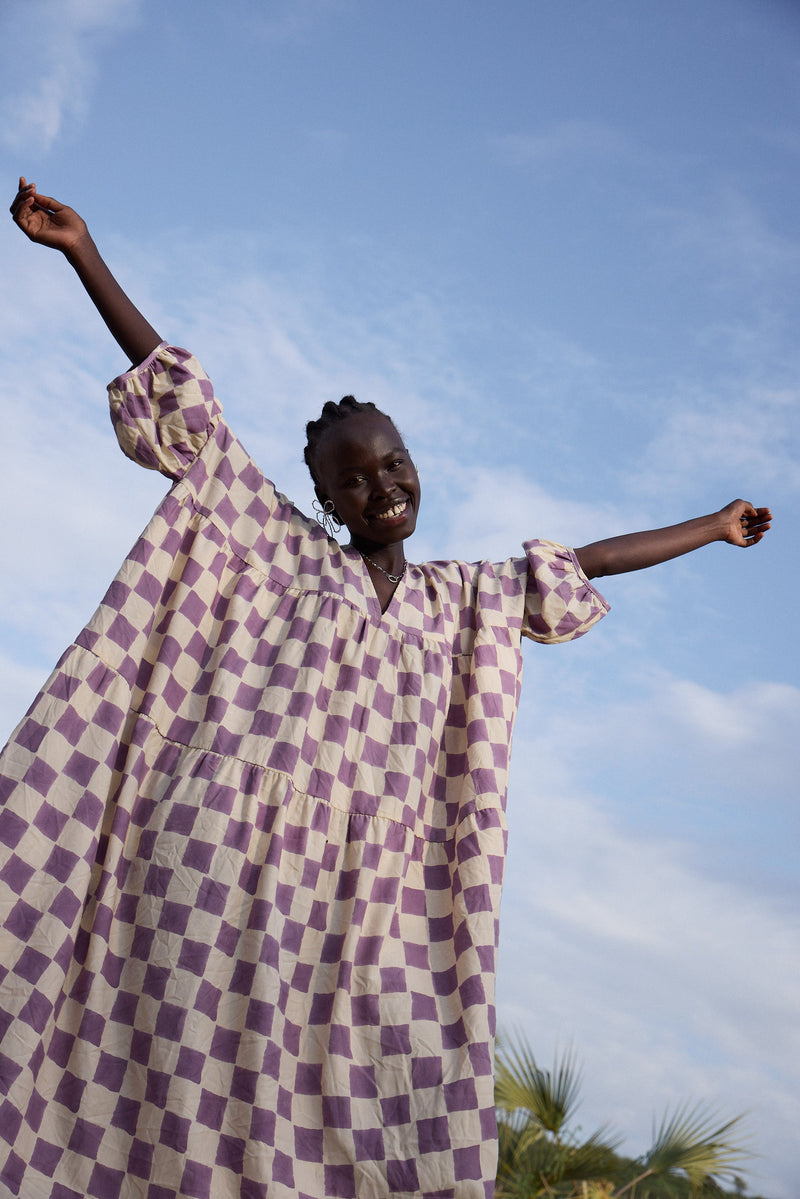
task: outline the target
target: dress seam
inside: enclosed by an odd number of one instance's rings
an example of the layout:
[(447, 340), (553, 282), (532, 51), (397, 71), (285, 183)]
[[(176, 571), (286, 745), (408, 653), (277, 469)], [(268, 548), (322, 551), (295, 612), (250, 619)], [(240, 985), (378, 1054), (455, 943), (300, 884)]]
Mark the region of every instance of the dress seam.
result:
[[(296, 785), (291, 775), (274, 767), (236, 754), (222, 753), (209, 746), (182, 741), (168, 735), (163, 731), (157, 720), (137, 707), (131, 706), (130, 713), (135, 719), (145, 721), (165, 744), (200, 753), (210, 754), (221, 761), (235, 762), (258, 770), (277, 779), (285, 780), (296, 796), (310, 799), (346, 816), (357, 816), (393, 825), (404, 829), (416, 840), (425, 844), (446, 845), (448, 838), (439, 839), (427, 837), (415, 831), (410, 825), (394, 817), (384, 814), (343, 807), (332, 800), (301, 788)], [(454, 828), (451, 836), (455, 836), (465, 821), (480, 812), (493, 811), (503, 814), (501, 807), (491, 803), (481, 805), (476, 802), (472, 811), (464, 813)], [(125, 683), (124, 679), (117, 669), (104, 661), (94, 650), (74, 643), (76, 647), (91, 654), (101, 664), (111, 671)]]

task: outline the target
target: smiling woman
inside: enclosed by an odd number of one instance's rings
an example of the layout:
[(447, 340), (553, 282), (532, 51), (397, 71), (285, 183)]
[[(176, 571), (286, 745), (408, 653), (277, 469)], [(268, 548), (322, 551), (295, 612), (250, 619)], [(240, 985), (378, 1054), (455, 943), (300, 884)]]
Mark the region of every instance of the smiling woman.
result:
[(768, 527), (768, 513), (741, 501), (696, 522), (571, 550), (546, 540), (527, 541), (524, 555), (499, 563), (406, 563), (404, 547), (416, 524), (421, 492), (415, 466), (390, 418), (348, 397), (310, 425), (307, 455), (320, 505), (347, 526), (351, 541), (341, 544), (279, 494), (228, 427), (212, 385), (191, 353), (165, 344), (117, 286), (76, 213), (22, 181), (11, 214), (30, 239), (63, 251), (133, 366), (108, 388), (118, 441), (128, 457), (169, 477), (172, 486), (86, 627), (68, 649), (5, 749), (0, 766), (0, 987), (1, 1181), (13, 1194), (135, 1199), (144, 1192), (162, 1199), (284, 1199), (412, 1195), (426, 1199), (489, 1199), (495, 1189), (496, 1133), (493, 1085), (494, 990), (509, 754), (521, 676), (521, 637), (552, 644), (580, 637), (608, 610), (587, 575), (637, 568), (717, 539), (753, 545)]
[(327, 404), (319, 421), (307, 425), (308, 444), (304, 453), (314, 482), (318, 502), (351, 533), (351, 545), (360, 552), (366, 563), (384, 611), (404, 573), (406, 564), (403, 543), (415, 530), (420, 500), (420, 489), (418, 473), (398, 431), (390, 419), (371, 404), (360, 404), (352, 397), (346, 397), (337, 405)]

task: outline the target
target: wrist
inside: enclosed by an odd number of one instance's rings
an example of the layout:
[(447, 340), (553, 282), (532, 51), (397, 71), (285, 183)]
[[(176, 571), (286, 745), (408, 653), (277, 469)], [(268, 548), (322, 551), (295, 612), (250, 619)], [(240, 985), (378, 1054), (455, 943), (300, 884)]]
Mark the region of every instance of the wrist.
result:
[(62, 252), (69, 263), (76, 269), (99, 257), (99, 252), (87, 228), (85, 227), (71, 243), (62, 247)]
[(713, 529), (713, 540), (727, 541), (729, 533), (729, 515), (725, 509), (720, 509), (708, 518)]

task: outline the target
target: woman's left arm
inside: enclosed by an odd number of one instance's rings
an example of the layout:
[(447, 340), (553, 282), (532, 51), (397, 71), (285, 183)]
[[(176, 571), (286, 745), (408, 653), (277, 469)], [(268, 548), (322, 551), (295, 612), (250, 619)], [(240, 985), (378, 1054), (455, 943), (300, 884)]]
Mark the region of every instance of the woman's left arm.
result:
[(772, 517), (769, 508), (756, 508), (747, 501), (735, 500), (718, 512), (664, 528), (618, 536), (590, 544), (574, 551), (582, 569), (588, 578), (628, 572), (648, 567), (682, 555), (715, 541), (722, 541), (742, 547), (749, 547), (759, 542), (770, 527)]

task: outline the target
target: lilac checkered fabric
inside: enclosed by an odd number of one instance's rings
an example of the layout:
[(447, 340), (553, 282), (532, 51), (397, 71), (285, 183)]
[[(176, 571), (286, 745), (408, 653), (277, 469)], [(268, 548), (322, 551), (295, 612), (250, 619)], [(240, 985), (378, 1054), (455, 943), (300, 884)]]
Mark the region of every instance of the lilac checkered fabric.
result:
[(376, 1199), (398, 1195), (467, 1199), (492, 1195), (496, 1158), (492, 1075), (497, 924), (505, 848), (504, 808), (510, 740), (521, 676), (520, 635), (548, 643), (578, 637), (607, 610), (567, 548), (531, 541), (525, 557), (498, 564), (436, 563), (409, 568), (384, 615), (359, 554), (341, 547), (276, 493), (225, 424), (210, 384), (193, 357), (163, 346), (144, 364), (110, 386), (112, 414), (124, 452), (175, 481), (93, 618), (64, 656), (3, 753), (0, 778), (0, 1193), (32, 1199)]

